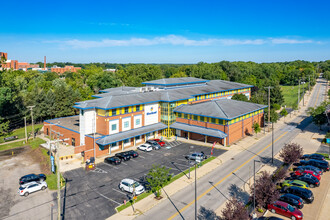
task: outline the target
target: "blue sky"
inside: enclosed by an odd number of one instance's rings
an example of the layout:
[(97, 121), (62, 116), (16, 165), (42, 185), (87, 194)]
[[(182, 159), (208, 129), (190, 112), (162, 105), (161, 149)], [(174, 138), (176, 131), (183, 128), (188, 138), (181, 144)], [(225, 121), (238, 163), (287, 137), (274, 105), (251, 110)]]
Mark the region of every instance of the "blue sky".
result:
[(328, 11), (330, 5), (328, 1), (283, 0), (265, 1), (236, 1), (232, 0), (196, 1), (192, 0), (186, 1), (154, 1), (135, 0), (129, 1), (83, 1), (68, 0), (48, 1), (20, 1), (10, 0), (1, 3), (0, 51), (8, 52), (9, 59), (16, 59), (20, 61), (37, 62), (43, 60), (43, 56), (47, 56), (48, 62), (61, 61), (89, 63), (90, 62), (129, 63), (179, 63), (216, 62), (223, 60), (265, 62), (288, 61), (300, 59), (312, 61), (317, 61), (330, 59), (330, 15)]

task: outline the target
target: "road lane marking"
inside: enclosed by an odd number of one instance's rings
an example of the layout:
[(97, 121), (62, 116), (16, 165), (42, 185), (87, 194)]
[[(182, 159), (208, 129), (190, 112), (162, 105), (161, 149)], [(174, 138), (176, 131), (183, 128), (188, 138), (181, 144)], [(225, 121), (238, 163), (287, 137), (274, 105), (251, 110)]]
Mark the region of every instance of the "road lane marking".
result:
[(123, 162), (121, 162), (122, 164), (127, 165), (129, 165)]
[(140, 155), (138, 156), (144, 159), (146, 158)]
[(106, 165), (112, 168), (119, 169), (113, 165), (110, 165), (106, 163), (103, 163)]
[[(272, 143), (271, 143), (268, 145), (253, 156), (238, 167), (228, 174), (223, 178), (211, 187), (208, 189), (203, 193), (197, 197), (197, 201), (208, 193), (214, 188), (217, 186), (230, 176), (235, 172), (237, 171), (245, 165), (256, 157), (260, 155), (259, 154), (266, 150), (266, 149), (272, 145)], [(169, 216), (168, 220), (171, 220), (176, 217), (179, 213), (179, 212), (181, 213), (193, 204), (194, 204), (195, 200), (193, 200), (188, 204), (170, 217)], [(283, 134), (274, 141), (274, 143), (281, 139), (284, 135), (288, 133), (289, 132), (284, 132)]]

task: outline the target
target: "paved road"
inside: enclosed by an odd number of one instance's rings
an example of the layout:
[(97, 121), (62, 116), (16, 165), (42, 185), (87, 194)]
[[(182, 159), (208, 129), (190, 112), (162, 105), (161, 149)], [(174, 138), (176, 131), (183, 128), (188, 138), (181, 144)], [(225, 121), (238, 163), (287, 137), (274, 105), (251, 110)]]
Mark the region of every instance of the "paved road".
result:
[[(245, 200), (248, 196), (249, 189), (246, 189), (247, 192), (238, 190), (242, 187), (244, 181), (247, 181), (253, 174), (253, 164), (254, 160), (259, 160), (266, 163), (271, 161), (271, 138), (265, 137), (255, 145), (233, 157), (233, 159), (225, 163), (213, 171), (201, 178), (197, 182), (197, 203), (198, 211), (202, 206), (208, 209), (215, 210), (225, 202), (232, 195)], [(195, 214), (194, 197), (194, 183), (193, 183), (167, 200), (161, 203), (142, 215), (137, 217), (137, 219), (154, 219), (157, 215), (157, 219), (193, 219)], [(304, 130), (311, 121), (311, 118), (306, 116), (306, 114), (301, 112), (301, 115), (288, 125), (283, 125), (274, 135), (275, 144), (274, 145), (274, 154), (278, 153), (284, 144), (289, 142), (303, 130)], [(316, 84), (308, 104), (308, 106), (317, 106), (325, 99), (326, 81), (320, 78)], [(260, 169), (262, 163), (256, 163), (256, 168)]]

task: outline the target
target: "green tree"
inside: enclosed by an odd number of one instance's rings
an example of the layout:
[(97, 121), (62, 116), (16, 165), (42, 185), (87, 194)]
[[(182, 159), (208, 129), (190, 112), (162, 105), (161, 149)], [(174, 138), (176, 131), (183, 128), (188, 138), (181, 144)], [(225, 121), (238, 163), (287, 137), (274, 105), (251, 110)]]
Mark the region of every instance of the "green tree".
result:
[[(270, 114), (270, 122), (276, 123), (278, 121), (279, 117), (278, 113), (273, 109), (271, 109)], [(265, 111), (265, 119), (269, 120), (268, 119), (268, 108), (266, 108)]]
[(9, 129), (9, 125), (10, 121), (6, 120), (8, 121), (6, 121), (0, 117), (0, 136), (6, 135), (8, 133)]
[(320, 130), (322, 125), (327, 123), (327, 117), (325, 113), (327, 103), (322, 103), (321, 105), (315, 108), (311, 107), (309, 107), (307, 112), (312, 118), (313, 123), (318, 126), (319, 126)]
[(280, 113), (280, 115), (284, 117), (284, 122), (285, 120), (285, 118), (288, 114), (287, 110), (284, 108), (283, 108)]
[(253, 125), (253, 129), (256, 134), (257, 137), (257, 132), (258, 134), (261, 130), (259, 123), (255, 122)]
[(170, 76), (170, 78), (176, 78), (187, 77), (186, 73), (181, 71), (179, 72), (177, 72)]
[(170, 181), (171, 177), (172, 177), (169, 172), (170, 172), (170, 169), (166, 168), (165, 166), (153, 165), (152, 169), (150, 170), (148, 174), (147, 181), (148, 182), (152, 192), (156, 194), (156, 197), (160, 197), (162, 187), (165, 186), (168, 181)]
[(243, 101), (248, 102), (249, 101), (246, 95), (242, 94), (234, 94), (231, 99), (234, 100)]

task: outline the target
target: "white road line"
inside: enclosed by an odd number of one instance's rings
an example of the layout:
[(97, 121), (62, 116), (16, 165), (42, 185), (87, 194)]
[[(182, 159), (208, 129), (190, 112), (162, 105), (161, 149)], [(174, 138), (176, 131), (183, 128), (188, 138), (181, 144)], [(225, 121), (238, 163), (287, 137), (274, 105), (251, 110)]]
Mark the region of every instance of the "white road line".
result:
[(144, 158), (144, 159), (146, 158), (140, 155), (139, 157)]
[(137, 162), (137, 161), (133, 159), (130, 161), (136, 162)]
[(166, 167), (171, 169), (172, 170), (176, 170), (181, 172), (181, 170), (171, 167), (165, 166)]
[(187, 159), (183, 159), (179, 158), (175, 160), (178, 160), (187, 162)]
[(118, 169), (118, 168), (112, 165), (110, 165), (106, 163), (103, 163), (106, 165), (112, 168)]
[(121, 162), (122, 164), (127, 165), (129, 165), (123, 162)]
[(187, 167), (190, 167), (187, 165), (174, 162), (175, 165), (179, 165)]
[(116, 202), (118, 201), (113, 200), (106, 196), (98, 192), (90, 187), (94, 192), (107, 199), (110, 201), (111, 201), (119, 205), (121, 205), (121, 203)]
[(155, 154), (149, 153), (147, 154), (152, 155), (153, 155)]
[(113, 190), (122, 194), (127, 195), (127, 194), (119, 190), (112, 188)]

